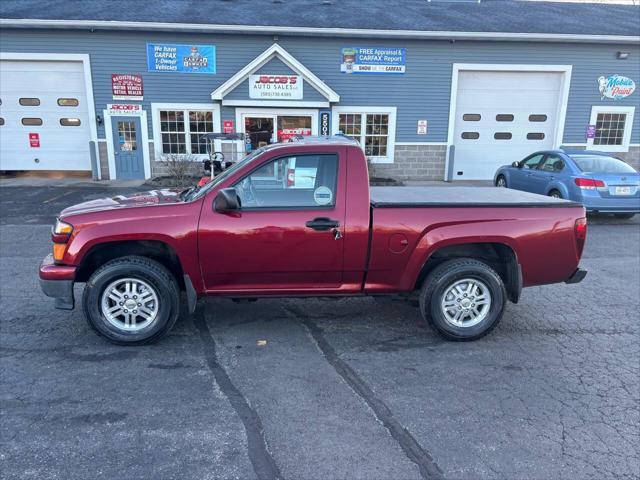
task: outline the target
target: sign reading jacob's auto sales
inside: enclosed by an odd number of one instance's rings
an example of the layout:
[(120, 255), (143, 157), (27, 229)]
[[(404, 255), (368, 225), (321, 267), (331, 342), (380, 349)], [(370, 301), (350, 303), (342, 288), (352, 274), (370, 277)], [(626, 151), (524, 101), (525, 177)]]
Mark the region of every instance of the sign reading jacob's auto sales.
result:
[(122, 74), (112, 74), (112, 92), (114, 100), (143, 100), (143, 84), (141, 75)]
[(250, 98), (257, 99), (294, 100), (298, 100), (303, 98), (303, 81), (301, 77), (297, 75), (249, 75), (249, 94)]

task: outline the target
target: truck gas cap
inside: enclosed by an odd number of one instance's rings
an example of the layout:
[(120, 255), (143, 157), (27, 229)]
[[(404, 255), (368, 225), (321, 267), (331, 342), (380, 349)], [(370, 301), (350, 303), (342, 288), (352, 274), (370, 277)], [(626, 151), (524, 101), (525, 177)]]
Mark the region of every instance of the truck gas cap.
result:
[(409, 242), (407, 238), (404, 234), (396, 233), (390, 236), (389, 243), (389, 250), (394, 253), (402, 253), (407, 249)]

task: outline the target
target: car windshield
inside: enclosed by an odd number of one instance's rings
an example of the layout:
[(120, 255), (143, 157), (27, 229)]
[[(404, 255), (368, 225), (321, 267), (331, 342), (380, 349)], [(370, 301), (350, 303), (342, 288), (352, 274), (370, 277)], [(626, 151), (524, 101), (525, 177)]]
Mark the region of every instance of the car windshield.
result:
[(240, 161), (235, 163), (218, 175), (210, 182), (205, 185), (201, 188), (190, 195), (190, 198), (186, 198), (187, 201), (194, 200), (199, 198), (206, 194), (206, 193), (232, 174), (237, 170), (243, 167), (257, 158), (266, 150), (266, 146), (261, 148), (257, 149)]
[(618, 173), (633, 173), (637, 171), (634, 168), (622, 161), (615, 158), (603, 155), (598, 155), (579, 154), (575, 155), (570, 155), (580, 169), (584, 172)]

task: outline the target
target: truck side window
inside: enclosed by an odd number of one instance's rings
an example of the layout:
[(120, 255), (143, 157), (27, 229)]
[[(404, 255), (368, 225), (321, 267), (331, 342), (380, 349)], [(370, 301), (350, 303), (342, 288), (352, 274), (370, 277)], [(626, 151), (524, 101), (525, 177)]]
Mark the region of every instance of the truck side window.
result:
[(252, 172), (234, 185), (242, 204), (242, 209), (255, 208), (329, 208), (335, 206), (338, 162), (338, 156), (334, 154), (312, 154), (308, 155), (296, 155), (281, 157), (267, 163)]

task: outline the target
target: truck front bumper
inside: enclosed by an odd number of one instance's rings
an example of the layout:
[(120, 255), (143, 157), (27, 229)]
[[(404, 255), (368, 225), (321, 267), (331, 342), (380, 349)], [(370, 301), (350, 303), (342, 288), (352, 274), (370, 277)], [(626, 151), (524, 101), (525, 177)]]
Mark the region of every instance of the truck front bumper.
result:
[(55, 307), (59, 309), (72, 310), (74, 307), (74, 294), (73, 289), (76, 270), (75, 266), (55, 265), (52, 255), (49, 255), (42, 260), (39, 270), (40, 285), (44, 294), (55, 299)]

